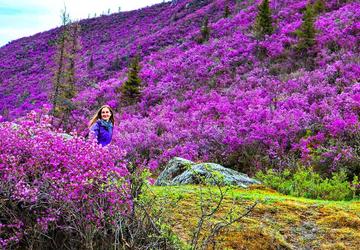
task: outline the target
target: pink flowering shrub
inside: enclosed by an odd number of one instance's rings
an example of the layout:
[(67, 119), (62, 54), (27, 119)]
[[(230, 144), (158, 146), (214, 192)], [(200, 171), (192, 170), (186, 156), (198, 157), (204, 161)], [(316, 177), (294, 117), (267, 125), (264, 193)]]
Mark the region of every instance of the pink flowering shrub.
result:
[(102, 147), (92, 141), (87, 141), (75, 134), (71, 136), (53, 131), (49, 122), (50, 117), (41, 113), (32, 112), (25, 117), (14, 122), (4, 122), (0, 124), (0, 215), (0, 248), (10, 247), (15, 244), (28, 245), (35, 244), (40, 239), (40, 235), (65, 234), (78, 235), (87, 245), (89, 239), (99, 236), (105, 237), (107, 230), (114, 228), (116, 218), (128, 212), (131, 204), (128, 192), (127, 170), (124, 159), (125, 152), (116, 146)]

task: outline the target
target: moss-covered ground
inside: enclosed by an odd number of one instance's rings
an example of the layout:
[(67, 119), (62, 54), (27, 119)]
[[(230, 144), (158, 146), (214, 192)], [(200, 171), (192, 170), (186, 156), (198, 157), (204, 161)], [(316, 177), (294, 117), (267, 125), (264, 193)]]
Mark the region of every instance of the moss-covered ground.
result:
[[(314, 200), (283, 195), (273, 190), (260, 186), (253, 186), (247, 189), (233, 188), (227, 191), (220, 209), (209, 219), (205, 221), (201, 237), (208, 235), (212, 225), (220, 221), (227, 221), (245, 212), (250, 205), (257, 203), (250, 213), (239, 221), (222, 230), (216, 238), (216, 249), (360, 249), (360, 200), (338, 202), (334, 201)], [(203, 208), (210, 212), (214, 204), (211, 200), (217, 198), (220, 192), (216, 187), (209, 188), (193, 185), (187, 186), (159, 187), (151, 187), (151, 193), (157, 197), (160, 205), (164, 211), (165, 223), (171, 226), (172, 230), (184, 242), (190, 243), (201, 213), (200, 207), (201, 202), (200, 198), (202, 193), (203, 201)]]

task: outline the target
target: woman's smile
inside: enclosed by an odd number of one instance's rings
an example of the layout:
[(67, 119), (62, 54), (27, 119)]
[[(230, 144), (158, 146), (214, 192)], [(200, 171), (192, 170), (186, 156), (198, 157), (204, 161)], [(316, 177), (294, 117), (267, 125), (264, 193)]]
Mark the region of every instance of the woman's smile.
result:
[(107, 108), (103, 108), (101, 112), (101, 118), (104, 120), (108, 121), (111, 115), (111, 113), (109, 109)]

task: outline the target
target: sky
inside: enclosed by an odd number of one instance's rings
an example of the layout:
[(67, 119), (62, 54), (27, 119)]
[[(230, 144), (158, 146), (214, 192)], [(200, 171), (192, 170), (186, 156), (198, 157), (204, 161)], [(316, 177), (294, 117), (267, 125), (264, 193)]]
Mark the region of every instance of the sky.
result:
[(119, 12), (119, 6), (121, 11), (127, 11), (141, 8), (163, 2), (163, 0), (0, 0), (0, 47), (5, 45), (9, 42), (16, 39), (32, 35), (41, 32), (46, 31), (59, 26), (61, 23), (60, 13), (64, 9), (64, 5), (72, 20), (78, 20), (90, 17), (99, 16), (103, 13), (107, 15), (109, 8), (111, 13)]

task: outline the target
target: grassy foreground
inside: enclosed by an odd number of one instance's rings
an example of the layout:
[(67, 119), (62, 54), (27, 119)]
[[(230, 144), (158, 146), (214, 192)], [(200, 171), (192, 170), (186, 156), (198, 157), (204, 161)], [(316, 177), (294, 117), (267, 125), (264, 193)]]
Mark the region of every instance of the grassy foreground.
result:
[[(222, 219), (228, 219), (245, 212), (246, 208), (259, 201), (250, 214), (221, 232), (216, 238), (216, 249), (357, 249), (360, 245), (360, 200), (339, 202), (319, 200), (314, 200), (283, 195), (273, 190), (260, 186), (253, 186), (248, 189), (233, 188), (228, 190), (219, 210), (205, 225), (202, 235), (206, 235), (213, 224)], [(190, 185), (188, 186), (160, 187), (153, 186), (148, 192), (160, 199), (163, 203), (158, 203), (165, 211), (164, 215), (166, 224), (171, 226), (172, 231), (176, 233), (181, 240), (189, 243), (200, 216), (200, 194), (203, 193), (203, 201), (207, 200), (206, 204), (211, 205), (210, 197), (216, 196), (219, 192), (216, 187), (210, 188)]]

